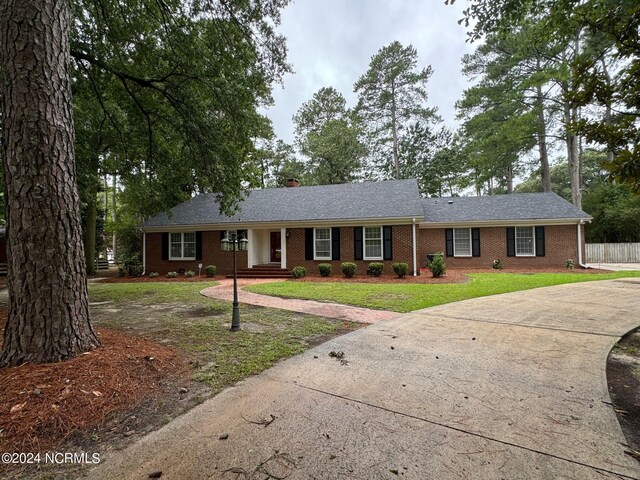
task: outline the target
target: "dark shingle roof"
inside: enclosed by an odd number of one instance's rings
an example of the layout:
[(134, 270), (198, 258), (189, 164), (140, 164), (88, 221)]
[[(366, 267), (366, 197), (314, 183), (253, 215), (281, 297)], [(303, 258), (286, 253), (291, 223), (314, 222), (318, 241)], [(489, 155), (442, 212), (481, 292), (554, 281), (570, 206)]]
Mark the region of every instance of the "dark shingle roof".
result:
[(142, 228), (170, 226), (241, 223), (310, 221), (319, 220), (342, 220), (376, 218), (422, 217), (422, 205), (416, 179), (347, 184), (256, 190), (250, 192), (241, 204), (239, 213), (231, 217), (219, 213), (219, 205), (213, 194), (201, 194), (173, 208), (170, 215), (163, 213), (152, 218), (143, 224)]
[(424, 217), (424, 222), (446, 223), (492, 221), (525, 220), (544, 219), (582, 219), (587, 220), (591, 218), (588, 214), (577, 208), (555, 193), (523, 193), (519, 194), (498, 195), (475, 197), (432, 198), (423, 199)]

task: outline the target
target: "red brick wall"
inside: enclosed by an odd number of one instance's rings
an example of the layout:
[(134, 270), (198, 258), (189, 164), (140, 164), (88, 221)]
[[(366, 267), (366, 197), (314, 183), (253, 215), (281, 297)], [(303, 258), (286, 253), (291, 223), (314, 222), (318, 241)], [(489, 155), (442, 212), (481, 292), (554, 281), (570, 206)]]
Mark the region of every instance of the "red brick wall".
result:
[[(368, 264), (373, 261), (354, 261), (354, 226), (341, 227), (340, 238), (340, 249), (341, 257), (340, 261), (305, 261), (305, 246), (304, 229), (289, 229), (290, 235), (287, 241), (287, 266), (290, 270), (295, 266), (305, 266), (308, 275), (319, 275), (317, 264), (324, 263), (332, 263), (332, 275), (342, 275), (340, 268), (341, 262), (352, 262), (357, 264), (357, 276), (366, 274)], [(393, 262), (406, 262), (409, 266), (408, 276), (413, 274), (412, 262), (412, 225), (393, 225), (392, 230), (392, 249), (393, 259), (389, 261), (381, 261), (385, 265), (383, 274), (393, 274), (392, 266)]]
[[(217, 266), (219, 273), (232, 273), (233, 252), (225, 252), (221, 250), (220, 243), (220, 231), (204, 231), (202, 234), (202, 260), (186, 261), (180, 261), (162, 260), (162, 233), (146, 233), (146, 273), (157, 272), (163, 275), (170, 271), (178, 271), (179, 269), (192, 270), (198, 274), (198, 264), (203, 263), (203, 275), (204, 273), (204, 267), (211, 264)], [(237, 252), (238, 269), (247, 267), (247, 252)]]
[[(445, 257), (448, 268), (490, 268), (494, 259), (500, 258), (505, 268), (514, 267), (534, 268), (539, 267), (564, 267), (566, 260), (570, 258), (578, 263), (577, 246), (577, 225), (564, 225), (560, 226), (545, 226), (545, 257), (507, 257), (506, 248), (506, 227), (484, 227), (480, 229), (481, 257)], [(204, 231), (202, 235), (202, 260), (188, 261), (178, 261), (162, 260), (162, 233), (146, 233), (146, 272), (157, 272), (164, 276), (168, 271), (176, 271), (180, 269), (198, 271), (197, 267), (199, 263), (216, 265), (220, 274), (232, 273), (232, 252), (221, 252), (219, 231)], [(354, 227), (341, 227), (341, 261), (305, 261), (304, 228), (288, 228), (290, 235), (287, 239), (287, 269), (300, 265), (306, 267), (308, 275), (319, 275), (317, 264), (322, 263), (332, 263), (334, 275), (341, 275), (340, 264), (347, 261), (354, 261), (354, 246), (353, 233)], [(393, 274), (392, 262), (406, 262), (409, 267), (408, 275), (413, 275), (412, 244), (412, 225), (393, 225), (393, 260), (383, 262), (385, 266), (384, 274)], [(445, 229), (418, 229), (417, 240), (418, 269), (425, 267), (426, 255), (438, 252), (445, 252)], [(247, 252), (237, 252), (238, 269), (247, 267)], [(358, 267), (357, 274), (366, 274), (367, 266), (371, 261), (355, 261)], [(584, 229), (582, 229), (583, 243), (584, 250)]]
[[(444, 257), (448, 268), (491, 268), (494, 259), (500, 259), (504, 267), (527, 268), (564, 267), (567, 259), (573, 259), (577, 266), (578, 261), (577, 246), (577, 225), (558, 225), (552, 226), (546, 225), (545, 230), (545, 257), (507, 257), (506, 227), (488, 227), (480, 228), (480, 257)], [(418, 245), (419, 267), (425, 267), (426, 255), (438, 252), (446, 253), (445, 229), (420, 229), (418, 237)], [(584, 251), (584, 229), (582, 229), (582, 243)]]

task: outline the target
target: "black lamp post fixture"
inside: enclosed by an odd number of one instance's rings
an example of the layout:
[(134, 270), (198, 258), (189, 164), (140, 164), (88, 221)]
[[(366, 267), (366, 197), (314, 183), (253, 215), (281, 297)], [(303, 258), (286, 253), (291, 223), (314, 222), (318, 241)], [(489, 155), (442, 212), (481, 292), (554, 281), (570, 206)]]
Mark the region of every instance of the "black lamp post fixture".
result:
[(226, 236), (221, 241), (221, 249), (224, 251), (233, 251), (233, 267), (234, 281), (233, 286), (234, 296), (232, 314), (232, 321), (230, 331), (237, 331), (241, 329), (240, 324), (240, 318), (237, 289), (237, 275), (236, 252), (239, 251), (247, 251), (248, 240), (236, 232), (228, 232)]

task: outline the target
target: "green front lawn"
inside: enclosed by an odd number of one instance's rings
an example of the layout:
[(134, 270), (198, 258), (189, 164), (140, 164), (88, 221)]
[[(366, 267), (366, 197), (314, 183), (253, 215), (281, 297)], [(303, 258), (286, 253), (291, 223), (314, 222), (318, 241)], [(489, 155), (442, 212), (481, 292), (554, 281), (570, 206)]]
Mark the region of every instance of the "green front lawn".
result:
[(245, 305), (240, 306), (242, 331), (232, 333), (228, 328), (231, 320), (231, 303), (204, 297), (198, 292), (216, 283), (170, 282), (150, 282), (146, 283), (97, 283), (89, 285), (92, 318), (96, 327), (104, 326), (173, 346), (183, 353), (193, 366), (192, 377), (209, 385), (214, 393), (247, 377), (265, 370), (281, 359), (295, 355), (320, 342), (361, 326), (350, 322), (281, 310)]
[(406, 312), (472, 298), (569, 283), (632, 277), (640, 277), (640, 271), (626, 271), (602, 274), (566, 273), (515, 274), (505, 273), (481, 273), (469, 274), (469, 283), (449, 284), (418, 284), (414, 283), (400, 284), (377, 284), (334, 282), (298, 282), (292, 281), (253, 285), (244, 289), (252, 292), (269, 295), (292, 298), (298, 298), (339, 303), (400, 312)]

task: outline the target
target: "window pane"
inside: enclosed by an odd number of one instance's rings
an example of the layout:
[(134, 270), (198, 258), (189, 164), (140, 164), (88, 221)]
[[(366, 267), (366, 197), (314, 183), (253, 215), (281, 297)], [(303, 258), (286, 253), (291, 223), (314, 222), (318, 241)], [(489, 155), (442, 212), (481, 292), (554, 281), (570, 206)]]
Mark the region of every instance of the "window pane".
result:
[(534, 255), (534, 231), (533, 227), (516, 227), (515, 231), (516, 241), (516, 255)]
[(378, 238), (378, 240), (365, 240), (365, 257), (370, 258), (378, 258), (382, 257), (382, 251), (381, 242)]
[(377, 227), (367, 227), (363, 230), (365, 230), (365, 240), (374, 239), (381, 239), (381, 228)]
[(184, 245), (184, 251), (183, 253), (185, 258), (195, 258), (195, 243), (189, 243), (185, 242)]
[(184, 233), (184, 242), (195, 242), (195, 232), (191, 232), (189, 233)]
[(379, 227), (364, 227), (364, 258), (382, 258), (382, 229)]
[(315, 229), (316, 240), (315, 241), (315, 256), (318, 258), (329, 258), (331, 255), (331, 228), (324, 228), (322, 229)]
[(471, 256), (471, 238), (469, 229), (454, 229), (454, 255), (459, 256)]
[(174, 243), (181, 243), (182, 239), (182, 234), (180, 233), (171, 233), (171, 242)]
[(172, 243), (171, 245), (171, 249), (170, 256), (173, 258), (178, 258), (182, 257), (182, 247), (181, 243)]

